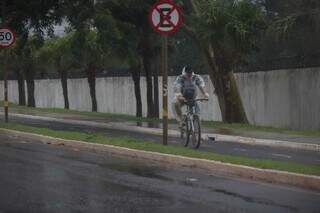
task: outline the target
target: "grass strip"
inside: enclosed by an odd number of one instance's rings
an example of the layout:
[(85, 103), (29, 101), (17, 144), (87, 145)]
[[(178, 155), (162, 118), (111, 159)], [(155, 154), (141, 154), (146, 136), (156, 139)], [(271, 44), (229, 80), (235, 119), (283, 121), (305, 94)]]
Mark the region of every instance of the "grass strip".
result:
[(58, 131), (45, 128), (38, 128), (12, 123), (6, 124), (2, 122), (0, 124), (0, 128), (8, 129), (26, 132), (44, 135), (63, 139), (83, 141), (92, 143), (105, 144), (134, 149), (169, 154), (202, 159), (213, 160), (228, 163), (253, 167), (264, 169), (271, 169), (296, 173), (320, 176), (320, 166), (316, 165), (310, 165), (288, 162), (277, 161), (271, 160), (255, 159), (243, 157), (227, 155), (218, 154), (210, 152), (201, 151), (183, 147), (169, 146), (165, 146), (148, 141), (143, 141), (125, 137), (107, 137), (100, 134), (89, 134), (78, 132), (62, 131)]
[(230, 130), (252, 131), (261, 132), (278, 133), (283, 134), (294, 135), (307, 136), (320, 137), (320, 131), (316, 130), (297, 130), (282, 128), (278, 128), (267, 126), (258, 126), (249, 124), (237, 123), (225, 123), (217, 121), (203, 121), (203, 125), (206, 127), (211, 128), (222, 128)]
[[(161, 122), (161, 120), (156, 118), (152, 118), (138, 117), (130, 115), (124, 114), (109, 113), (101, 112), (90, 112), (84, 111), (70, 110), (59, 108), (37, 108), (22, 106), (13, 103), (9, 103), (9, 108), (11, 108), (15, 110), (15, 112), (24, 114), (33, 113), (55, 113), (71, 115), (77, 115), (96, 118), (103, 118), (110, 119), (116, 121), (126, 121), (147, 122)], [(0, 107), (3, 107), (4, 104), (3, 101), (0, 101)], [(171, 120), (172, 123), (175, 120)]]

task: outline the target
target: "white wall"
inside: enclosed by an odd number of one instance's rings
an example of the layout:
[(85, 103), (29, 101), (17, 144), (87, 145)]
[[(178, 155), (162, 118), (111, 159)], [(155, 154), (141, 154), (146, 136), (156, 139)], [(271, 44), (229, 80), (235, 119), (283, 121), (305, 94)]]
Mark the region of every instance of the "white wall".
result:
[(236, 75), (238, 86), (249, 121), (254, 124), (261, 125), (265, 125), (277, 127), (284, 127), (298, 129), (320, 129), (320, 68), (308, 68), (306, 69), (282, 70), (266, 72), (246, 73), (241, 73)]
[[(249, 121), (253, 124), (300, 129), (320, 129), (320, 68), (306, 68), (308, 69), (281, 70), (265, 72), (245, 73), (236, 74), (236, 78), (238, 86)], [(108, 78), (98, 78), (96, 82), (96, 92), (99, 112), (121, 113), (135, 115), (136, 105), (133, 82), (131, 77), (112, 77)], [(55, 107), (64, 108), (62, 89), (61, 84), (59, 80), (37, 80), (35, 83), (35, 91), (36, 105), (39, 107)], [(91, 101), (87, 79), (69, 79), (68, 84), (70, 108), (78, 110), (87, 111), (91, 111)], [(202, 118), (205, 120), (221, 120), (221, 114), (216, 96), (212, 96), (209, 102), (201, 104)], [(9, 81), (9, 98), (11, 102), (18, 103), (18, 87), (16, 81)], [(144, 77), (141, 78), (141, 86), (143, 109), (143, 114), (146, 115), (147, 108), (146, 104), (146, 81)], [(169, 89), (169, 104), (174, 96), (172, 87), (175, 77), (169, 77), (168, 81)], [(203, 76), (207, 84), (208, 92), (212, 95), (214, 90), (211, 82), (207, 76)], [(160, 109), (162, 108), (161, 83), (162, 80), (160, 76), (159, 80), (160, 90)], [(0, 82), (0, 100), (3, 100), (3, 82)], [(171, 103), (169, 106), (169, 117), (173, 117)]]
[(64, 106), (64, 101), (61, 83), (57, 80), (38, 80), (36, 81), (35, 82), (35, 99), (36, 105), (37, 107), (46, 108), (59, 108), (59, 107), (63, 108)]
[[(18, 103), (19, 99), (18, 92), (18, 85), (17, 81), (10, 81), (12, 80), (8, 81), (8, 97), (10, 102)], [(4, 82), (2, 81), (0, 81), (0, 100), (4, 100)]]

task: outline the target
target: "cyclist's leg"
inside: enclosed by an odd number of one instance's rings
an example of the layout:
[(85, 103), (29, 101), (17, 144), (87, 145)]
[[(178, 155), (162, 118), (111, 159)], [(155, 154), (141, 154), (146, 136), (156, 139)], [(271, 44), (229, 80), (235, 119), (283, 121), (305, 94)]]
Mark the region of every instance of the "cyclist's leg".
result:
[(200, 115), (200, 108), (198, 103), (196, 101), (195, 106), (195, 114)]
[(172, 108), (173, 106), (173, 111), (176, 119), (180, 127), (182, 124), (182, 105), (183, 105), (176, 97), (173, 101)]

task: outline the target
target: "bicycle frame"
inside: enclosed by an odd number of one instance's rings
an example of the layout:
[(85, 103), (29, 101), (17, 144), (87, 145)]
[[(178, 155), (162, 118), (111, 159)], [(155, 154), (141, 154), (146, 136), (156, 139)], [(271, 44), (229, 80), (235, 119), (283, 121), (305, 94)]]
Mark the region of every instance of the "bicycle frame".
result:
[(186, 117), (187, 121), (185, 122), (189, 122), (190, 125), (191, 123), (191, 130), (194, 131), (194, 125), (192, 121), (193, 121), (193, 117), (196, 113), (195, 105), (187, 105), (187, 112)]
[[(189, 101), (184, 101), (184, 104), (188, 105), (187, 106), (186, 121), (184, 122), (193, 121), (193, 116), (199, 114), (196, 111), (196, 102), (207, 101), (208, 101), (208, 99), (200, 98), (198, 99), (197, 99)], [(193, 122), (189, 122), (191, 125), (191, 130), (194, 131), (194, 124)]]
[[(191, 135), (193, 143), (194, 144), (195, 144), (194, 140), (197, 140), (196, 144), (194, 148), (198, 148), (200, 144), (201, 137), (201, 133), (200, 120), (199, 111), (197, 107), (197, 101), (206, 101), (209, 99), (196, 99), (194, 100), (184, 101), (184, 103), (187, 107), (186, 113), (184, 114), (183, 123), (181, 130), (181, 138), (184, 138), (184, 133), (185, 133), (187, 138), (184, 146), (188, 146), (190, 137), (190, 133), (192, 136)], [(196, 126), (195, 125), (198, 125), (197, 134), (199, 135), (195, 136), (196, 128)], [(195, 137), (199, 138), (197, 139), (193, 138)], [(185, 128), (182, 127), (184, 126)]]

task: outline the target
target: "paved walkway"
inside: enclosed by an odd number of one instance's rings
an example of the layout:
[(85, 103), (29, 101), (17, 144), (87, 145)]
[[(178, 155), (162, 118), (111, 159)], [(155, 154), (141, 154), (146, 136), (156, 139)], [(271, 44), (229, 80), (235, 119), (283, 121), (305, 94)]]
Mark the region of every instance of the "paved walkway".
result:
[[(320, 151), (320, 137), (313, 137), (297, 135), (293, 135), (278, 133), (267, 132), (247, 130), (240, 130), (217, 128), (203, 128), (203, 138), (206, 139), (214, 138), (218, 140), (256, 145), (260, 145), (282, 147), (296, 148), (315, 151)], [(48, 118), (55, 120), (57, 119), (61, 121), (62, 119), (70, 123), (76, 123), (80, 124), (82, 123), (89, 124), (92, 126), (102, 126), (117, 129), (122, 129), (159, 135), (162, 134), (161, 124), (157, 124), (144, 122), (138, 123), (134, 121), (125, 121), (122, 119), (101, 117), (97, 117), (60, 113), (32, 112), (27, 115), (42, 117), (43, 119)], [(179, 136), (177, 125), (173, 124), (169, 124), (169, 136)], [(20, 116), (26, 116), (21, 114), (16, 109), (11, 109), (11, 115)]]
[[(261, 139), (265, 139), (296, 142), (303, 143), (320, 144), (320, 136), (310, 136), (296, 135), (280, 133), (260, 131), (239, 129), (217, 128), (211, 128), (203, 127), (203, 132), (216, 134), (238, 136), (247, 137)], [(39, 112), (35, 113), (33, 112), (27, 114), (32, 115), (45, 116), (47, 117), (60, 118), (76, 120), (87, 121), (92, 121), (102, 123), (117, 123), (128, 126), (137, 126), (138, 122), (132, 121), (124, 121), (123, 119), (100, 117), (96, 117), (79, 115), (71, 114), (70, 115), (63, 113), (55, 113)], [(163, 126), (160, 124), (144, 122), (139, 122), (139, 126), (143, 127), (152, 128), (160, 128)], [(169, 129), (174, 130), (178, 130), (177, 124), (169, 124)], [(16, 113), (20, 112), (14, 109), (11, 109), (11, 112)]]

